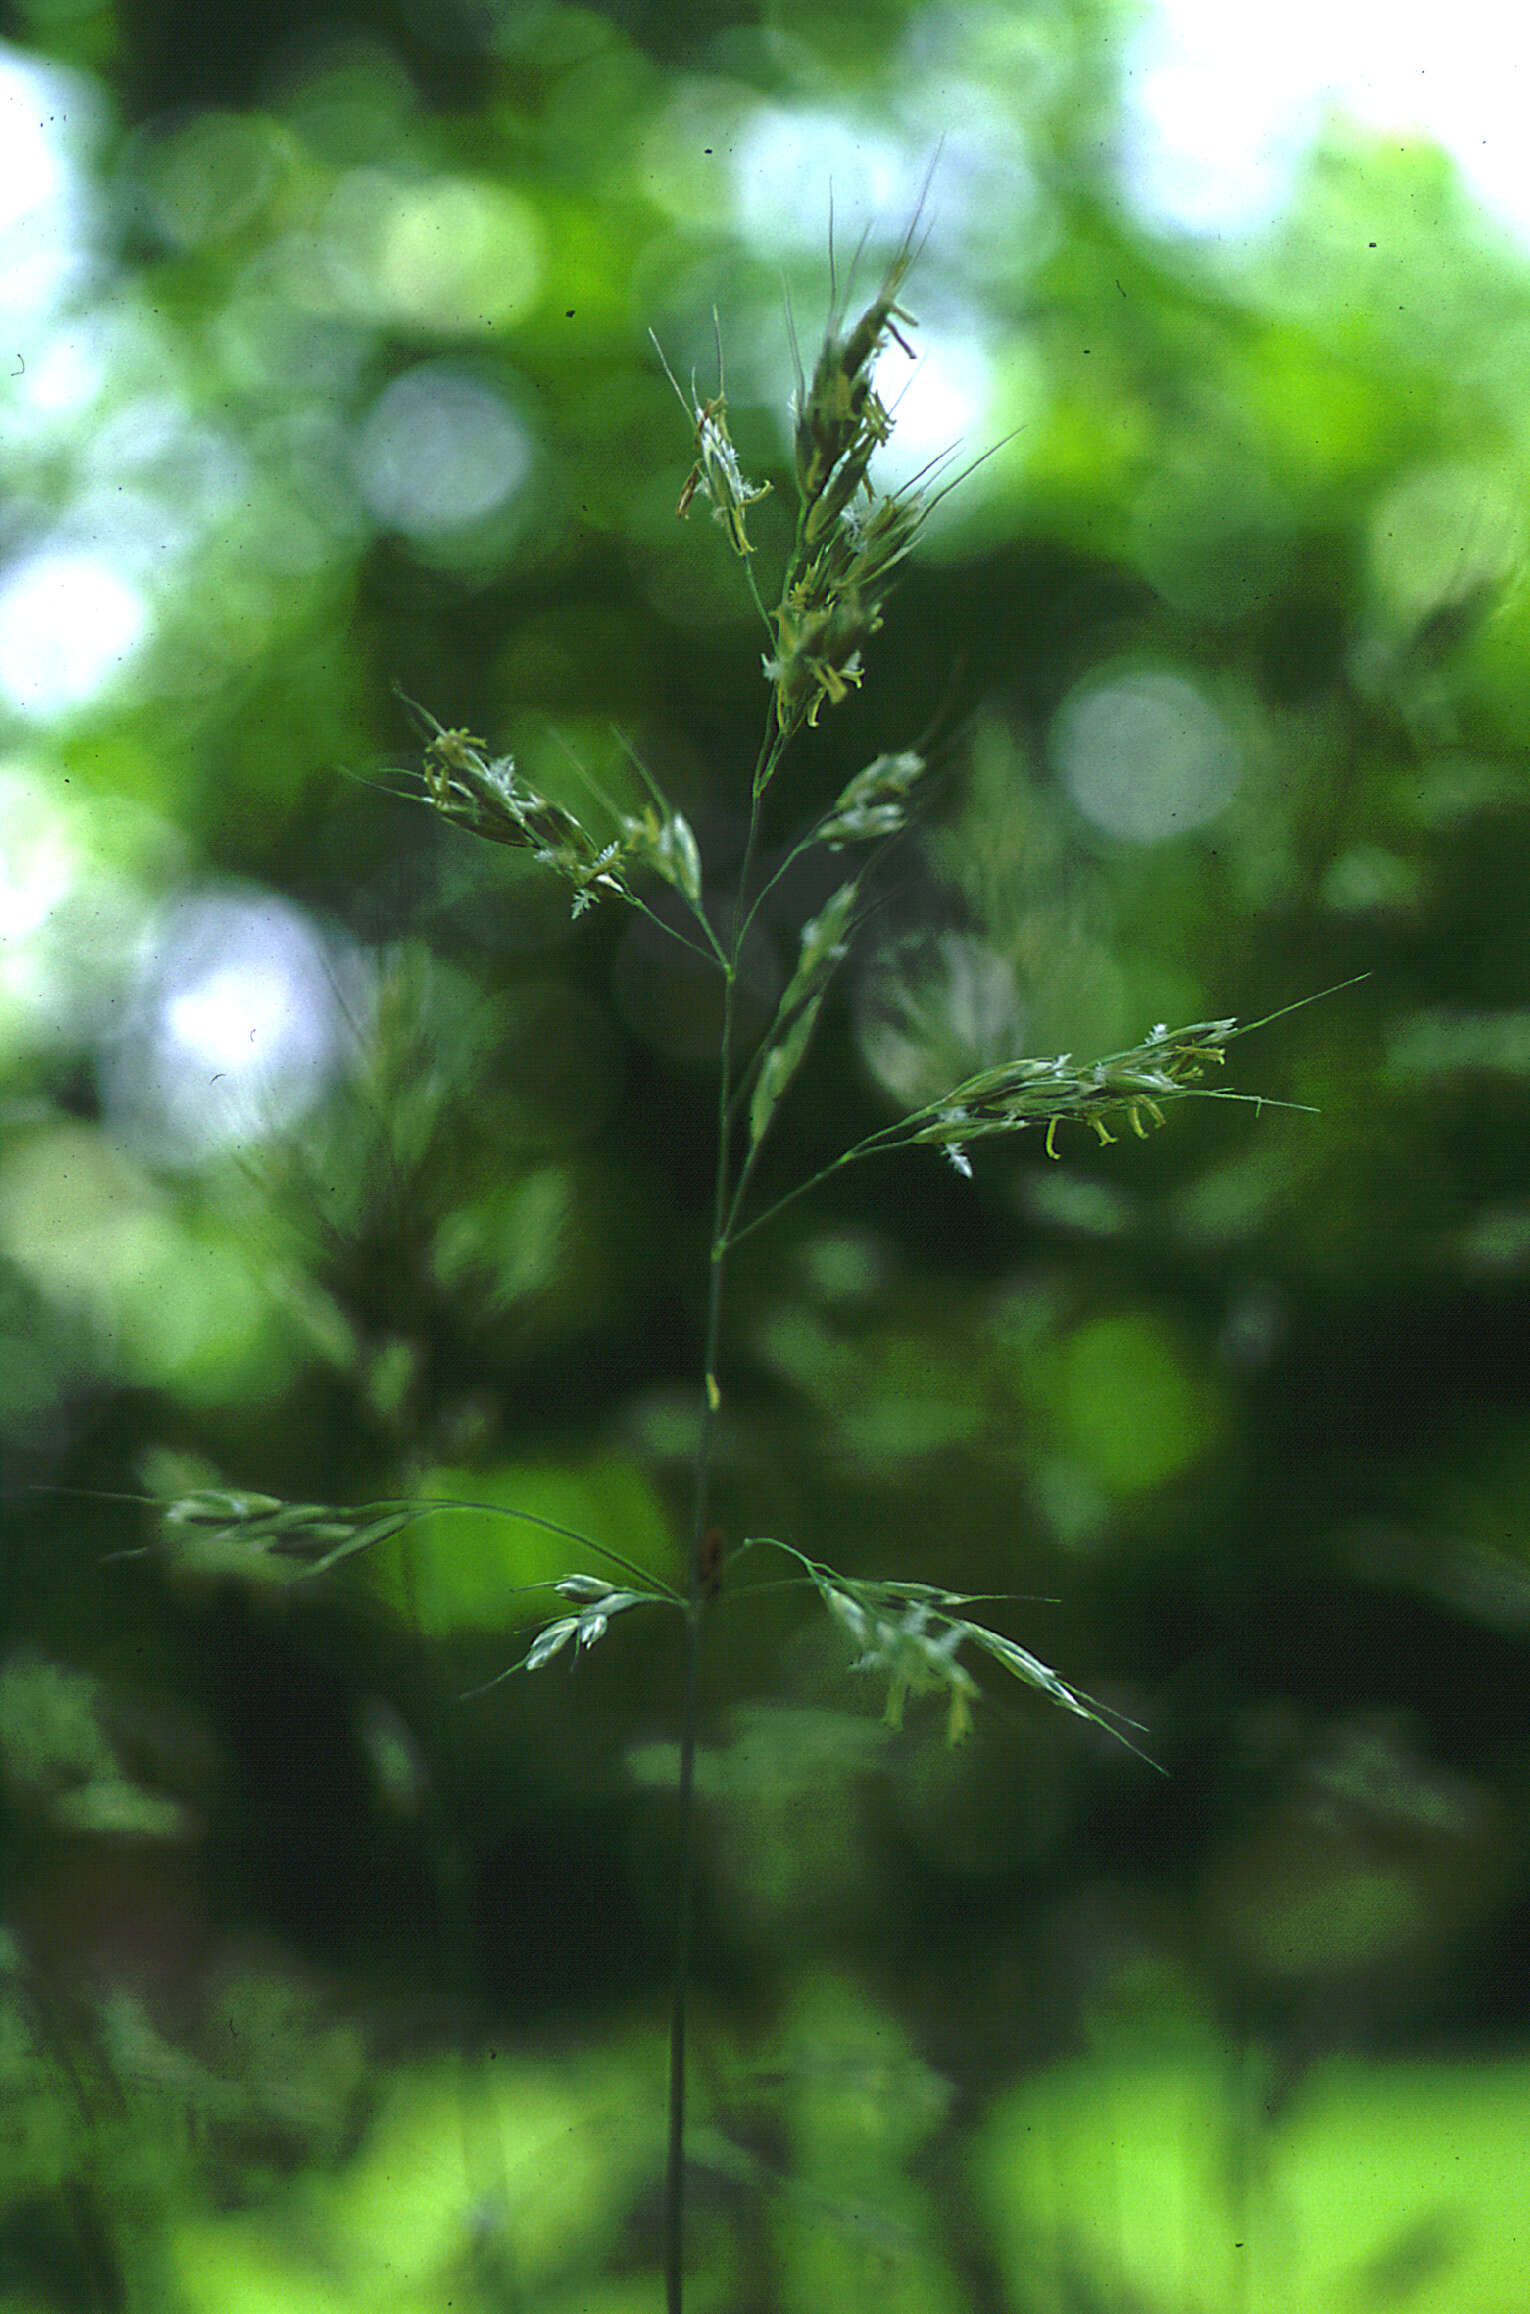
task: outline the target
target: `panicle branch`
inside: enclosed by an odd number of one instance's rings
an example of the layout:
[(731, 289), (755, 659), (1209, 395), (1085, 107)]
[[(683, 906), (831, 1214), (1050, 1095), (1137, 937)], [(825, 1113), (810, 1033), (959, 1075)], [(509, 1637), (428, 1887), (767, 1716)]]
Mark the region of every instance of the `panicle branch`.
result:
[(1075, 1064), (1071, 1054), (1006, 1062), (963, 1081), (935, 1103), (911, 1114), (896, 1131), (900, 1141), (941, 1146), (960, 1170), (971, 1173), (963, 1150), (968, 1141), (1045, 1123), (1048, 1154), (1056, 1157), (1055, 1128), (1067, 1118), (1087, 1123), (1103, 1145), (1116, 1139), (1109, 1126), (1125, 1121), (1140, 1139), (1165, 1122), (1161, 1103), (1194, 1091), (1209, 1066), (1223, 1064), (1226, 1044), (1237, 1031), (1237, 1022), (1230, 1017), (1172, 1031), (1158, 1023), (1139, 1045), (1088, 1064)]
[(884, 1717), (890, 1726), (901, 1726), (907, 1698), (942, 1693), (947, 1703), (947, 1743), (961, 1742), (972, 1728), (972, 1707), (983, 1691), (959, 1655), (964, 1647), (973, 1648), (1062, 1708), (1096, 1724), (1136, 1751), (1123, 1727), (1136, 1725), (1069, 1684), (1028, 1649), (961, 1611), (979, 1602), (977, 1597), (930, 1584), (849, 1577), (772, 1537), (755, 1537), (743, 1548), (768, 1547), (782, 1551), (802, 1568), (830, 1614), (860, 1650), (851, 1669), (875, 1673), (889, 1681)]
[(696, 914), (701, 910), (702, 874), (699, 851), (689, 822), (658, 793), (637, 813), (615, 812), (616, 835), (593, 832), (573, 809), (539, 791), (518, 771), (512, 756), (491, 757), (486, 743), (465, 729), (446, 729), (425, 709), (408, 700), (429, 736), (420, 773), (421, 798), (448, 820), (487, 841), (530, 852), (535, 861), (563, 877), (574, 890), (573, 914), (579, 916), (600, 896), (615, 896), (641, 906), (632, 878), (635, 870), (648, 870), (679, 891)]
[[(798, 376), (793, 401), (793, 473), (798, 503), (795, 537), (776, 607), (767, 614), (774, 646), (763, 662), (773, 692), (776, 728), (784, 739), (816, 721), (824, 703), (841, 703), (863, 680), (863, 648), (881, 627), (883, 597), (889, 576), (910, 549), (932, 505), (917, 480), (896, 493), (880, 493), (871, 472), (873, 458), (893, 434), (893, 415), (874, 383), (878, 361), (891, 344), (914, 359), (908, 336), (915, 318), (899, 300), (916, 252), (917, 212), (875, 295), (851, 323), (835, 299), (809, 380), (792, 346)], [(698, 494), (706, 497), (739, 556), (753, 552), (744, 518), (769, 485), (751, 486), (743, 476), (728, 428), (719, 343), (719, 392), (706, 400), (683, 394), (655, 338), (659, 359), (693, 425), (697, 456), (681, 490), (677, 512), (684, 517)]]

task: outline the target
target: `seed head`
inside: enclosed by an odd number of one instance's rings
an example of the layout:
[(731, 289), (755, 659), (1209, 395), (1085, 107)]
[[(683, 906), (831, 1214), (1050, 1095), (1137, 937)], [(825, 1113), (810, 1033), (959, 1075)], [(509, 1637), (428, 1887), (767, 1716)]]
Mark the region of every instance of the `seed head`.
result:
[(719, 393), (703, 402), (697, 398), (693, 376), (691, 397), (688, 404), (652, 330), (650, 336), (670, 384), (692, 417), (698, 456), (683, 485), (676, 507), (677, 515), (685, 519), (698, 490), (711, 502), (714, 518), (726, 529), (735, 552), (743, 557), (754, 551), (744, 526), (747, 509), (769, 492), (770, 484), (750, 485), (743, 476), (727, 424), (726, 399), (721, 389), (721, 346), (719, 337)]
[[(871, 455), (890, 437), (891, 420), (872, 383), (876, 362), (890, 339), (912, 360), (912, 349), (897, 327), (899, 320), (912, 327), (914, 319), (895, 299), (914, 257), (911, 244), (906, 238), (878, 293), (850, 329), (841, 332), (832, 314), (809, 386), (799, 380), (794, 435), (794, 458), (800, 498), (807, 511), (809, 538), (818, 535), (864, 483)], [(829, 509), (820, 515), (820, 500), (830, 499)]]
[(911, 791), (926, 767), (923, 757), (909, 750), (878, 756), (848, 783), (816, 832), (817, 840), (836, 853), (852, 843), (882, 839), (897, 833), (905, 826)]

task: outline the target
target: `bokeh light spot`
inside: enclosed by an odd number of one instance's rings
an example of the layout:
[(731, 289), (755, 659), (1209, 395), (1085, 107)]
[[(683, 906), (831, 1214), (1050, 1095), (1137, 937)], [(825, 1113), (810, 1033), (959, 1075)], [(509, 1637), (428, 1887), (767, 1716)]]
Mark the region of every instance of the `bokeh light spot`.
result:
[(148, 608), (141, 594), (104, 562), (84, 553), (51, 548), (21, 559), (0, 577), (0, 692), (13, 706), (41, 717), (56, 716), (94, 700), (139, 648), (149, 625)]
[(1055, 719), (1050, 743), (1055, 769), (1078, 808), (1095, 826), (1124, 841), (1150, 845), (1185, 833), (1213, 819), (1230, 802), (1243, 773), (1240, 752), (1230, 728), (1211, 702), (1188, 679), (1167, 670), (1137, 667), (1096, 675), (1068, 696)]
[(344, 979), (359, 982), (358, 962), (348, 953), (337, 957), (308, 917), (275, 895), (237, 889), (197, 893), (174, 904), (147, 935), (127, 1025), (102, 1061), (103, 1106), (115, 1130), (140, 1154), (157, 1163), (195, 1166), (231, 1146), (281, 1133), (312, 1106), (330, 1080), (350, 1039), (356, 1006), (344, 994)]
[(500, 512), (526, 479), (532, 463), (532, 444), (522, 423), (490, 387), (445, 365), (427, 364), (409, 371), (386, 387), (364, 423), (357, 449), (358, 480), (364, 498), (379, 520), (413, 538), (427, 538), (476, 524)]

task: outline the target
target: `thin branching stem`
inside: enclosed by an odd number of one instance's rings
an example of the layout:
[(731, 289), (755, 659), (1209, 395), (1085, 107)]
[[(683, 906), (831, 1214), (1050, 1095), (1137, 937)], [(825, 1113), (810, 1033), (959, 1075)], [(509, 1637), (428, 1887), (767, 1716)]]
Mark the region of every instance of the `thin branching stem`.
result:
[(685, 2164), (688, 1997), (694, 1922), (695, 1866), (695, 1776), (702, 1638), (707, 1604), (702, 1575), (703, 1542), (707, 1531), (717, 1416), (722, 1402), (718, 1378), (730, 1218), (736, 1209), (736, 1188), (732, 1176), (732, 1117), (741, 957), (750, 920), (749, 888), (760, 830), (761, 798), (785, 744), (772, 714), (760, 748), (751, 790), (751, 807), (727, 957), (723, 963), (724, 998), (718, 1069), (715, 1166), (700, 1421), (694, 1476), (685, 1601), (686, 1611), (682, 1705), (677, 1788), (678, 1846), (674, 1966), (670, 2032), (664, 2242), (666, 2314), (684, 2314)]
[(603, 1559), (641, 1585), (678, 1601), (681, 1595), (660, 1575), (651, 1571), (613, 1547), (551, 1519), (506, 1505), (447, 1497), (425, 1498), (416, 1505), (421, 1516), (440, 1510), (478, 1513), (506, 1517), (560, 1536)]
[(748, 1221), (740, 1224), (735, 1220), (729, 1232), (729, 1246), (735, 1246), (848, 1165), (881, 1149), (892, 1149), (900, 1144), (892, 1135), (901, 1131), (901, 1120), (899, 1127), (884, 1129), (841, 1153), (826, 1165), (791, 1189)]
[(639, 913), (646, 917), (656, 928), (703, 962), (723, 961), (724, 953), (710, 924), (701, 910), (693, 909), (693, 914), (706, 935), (706, 946), (690, 937), (682, 928), (663, 916), (641, 897), (635, 897), (632, 903)]

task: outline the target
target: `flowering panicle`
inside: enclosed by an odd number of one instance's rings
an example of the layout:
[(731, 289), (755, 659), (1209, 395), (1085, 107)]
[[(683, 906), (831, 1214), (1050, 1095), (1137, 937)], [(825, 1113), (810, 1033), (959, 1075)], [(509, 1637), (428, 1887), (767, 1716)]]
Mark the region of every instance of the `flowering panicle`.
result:
[(777, 649), (764, 659), (765, 673), (775, 686), (778, 722), (783, 732), (793, 731), (804, 719), (814, 725), (824, 700), (836, 705), (863, 679), (862, 647), (882, 626), (882, 597), (889, 573), (908, 553), (929, 510), (929, 503), (912, 487), (897, 496), (875, 497), (844, 511), (814, 549), (801, 548), (789, 571), (780, 602), (772, 616)]
[(618, 1588), (602, 1577), (574, 1572), (552, 1583), (551, 1589), (578, 1608), (575, 1614), (556, 1617), (540, 1629), (524, 1656), (467, 1694), (475, 1698), (520, 1673), (540, 1670), (573, 1643), (572, 1662), (606, 1635), (612, 1618), (639, 1605), (661, 1605), (674, 1609), (683, 1604), (676, 1593), (659, 1588)]
[(906, 237), (878, 292), (850, 329), (840, 329), (838, 316), (831, 315), (809, 385), (799, 370), (794, 413), (794, 463), (803, 517), (803, 539), (810, 544), (847, 508), (859, 488), (868, 488), (867, 471), (872, 454), (891, 436), (891, 420), (873, 385), (875, 364), (890, 340), (912, 359), (912, 350), (896, 325), (901, 321), (912, 328), (915, 318), (895, 301), (914, 257), (911, 239)]
[(806, 1052), (832, 976), (848, 952), (859, 880), (855, 877), (838, 887), (816, 917), (803, 926), (797, 964), (780, 1000), (772, 1025), (762, 1045), (749, 1115), (751, 1146), (757, 1146)]
[(778, 606), (772, 616), (776, 649), (765, 659), (765, 671), (775, 688), (778, 725), (784, 734), (816, 719), (825, 700), (837, 705), (862, 678), (862, 647), (882, 626), (882, 590), (891, 571), (910, 549), (928, 510), (917, 488), (879, 496), (869, 473), (874, 453), (890, 439), (893, 418), (872, 384), (876, 361), (890, 339), (912, 358), (912, 350), (896, 323), (913, 323), (895, 297), (912, 256), (906, 241), (878, 294), (851, 329), (841, 331), (832, 318), (809, 384), (799, 375), (794, 431), (794, 459), (799, 498), (798, 534)]
[(1047, 1154), (1056, 1157), (1055, 1130), (1064, 1119), (1075, 1118), (1090, 1125), (1103, 1144), (1115, 1140), (1109, 1124), (1125, 1121), (1140, 1139), (1165, 1122), (1161, 1102), (1192, 1092), (1210, 1064), (1221, 1064), (1238, 1023), (1230, 1018), (1171, 1031), (1159, 1023), (1138, 1046), (1089, 1064), (1076, 1065), (1070, 1054), (1008, 1062), (967, 1079), (942, 1098), (904, 1120), (898, 1139), (941, 1146), (961, 1171), (970, 1172), (964, 1145), (971, 1140), (1045, 1123)]
[(580, 890), (620, 891), (620, 882), (610, 871), (620, 851), (620, 844), (598, 845), (568, 806), (546, 796), (518, 776), (512, 756), (490, 757), (486, 743), (468, 731), (443, 729), (431, 719), (435, 734), (425, 748), (422, 774), (426, 799), (446, 818), (486, 840), (531, 852), (536, 861), (564, 875)]
[(645, 866), (681, 892), (695, 906), (699, 906), (702, 892), (702, 866), (694, 832), (683, 815), (664, 804), (649, 804), (640, 815), (623, 813), (621, 821), (623, 851), (634, 863)]
[(754, 551), (745, 527), (746, 510), (769, 492), (769, 484), (751, 485), (745, 481), (727, 428), (725, 402), (721, 395), (699, 406), (695, 416), (699, 457), (677, 503), (677, 513), (684, 517), (698, 487), (712, 504), (714, 519), (724, 527), (735, 553), (742, 556)]
[(944, 1692), (947, 1704), (947, 1741), (955, 1745), (971, 1731), (973, 1705), (981, 1693), (978, 1681), (959, 1657), (964, 1646), (975, 1649), (1064, 1709), (1107, 1729), (1135, 1750), (1122, 1726), (1134, 1726), (1070, 1685), (1040, 1659), (1012, 1639), (960, 1611), (982, 1602), (978, 1595), (954, 1592), (936, 1585), (849, 1577), (772, 1537), (756, 1537), (745, 1548), (768, 1547), (781, 1551), (803, 1570), (829, 1612), (859, 1650), (852, 1668), (877, 1673), (889, 1681), (884, 1717), (890, 1726), (901, 1726), (907, 1698)]
[(350, 1506), (290, 1502), (251, 1490), (206, 1486), (159, 1500), (158, 1548), (175, 1567), (193, 1573), (241, 1575), (253, 1582), (272, 1585), (325, 1573), (341, 1561), (395, 1535), (423, 1514), (422, 1506), (396, 1501)]
[(539, 1670), (572, 1640), (577, 1654), (595, 1644), (606, 1633), (611, 1617), (640, 1604), (664, 1603), (661, 1594), (617, 1588), (602, 1578), (575, 1573), (552, 1585), (559, 1595), (578, 1604), (578, 1614), (556, 1619), (544, 1627), (517, 1668)]
[(529, 852), (538, 863), (561, 875), (575, 889), (574, 914), (579, 916), (600, 894), (635, 900), (629, 877), (633, 868), (646, 868), (676, 888), (697, 908), (701, 897), (701, 864), (694, 834), (685, 818), (657, 796), (638, 814), (618, 813), (618, 835), (604, 839), (592, 833), (568, 806), (539, 792), (518, 773), (512, 756), (490, 757), (486, 743), (467, 730), (443, 728), (425, 709), (414, 708), (433, 735), (425, 746), (421, 778), (425, 800), (449, 820), (486, 840)]
[(932, 1614), (932, 1600), (941, 1595), (916, 1596), (919, 1587), (856, 1582), (822, 1571), (817, 1585), (827, 1607), (861, 1650), (851, 1668), (881, 1672), (889, 1681), (885, 1718), (890, 1727), (901, 1726), (906, 1698), (944, 1690), (948, 1700), (947, 1741), (955, 1745), (971, 1731), (971, 1704), (979, 1692), (977, 1682), (956, 1656), (970, 1626)]
[(1087, 1065), (1076, 1065), (1068, 1053), (1049, 1059), (1020, 1059), (979, 1073), (857, 1148), (855, 1154), (907, 1144), (940, 1145), (960, 1171), (970, 1172), (964, 1145), (972, 1140), (1045, 1123), (1047, 1154), (1056, 1157), (1056, 1126), (1071, 1117), (1089, 1124), (1102, 1144), (1114, 1140), (1109, 1124), (1126, 1122), (1139, 1139), (1164, 1122), (1162, 1102), (1192, 1096), (1250, 1101), (1255, 1105), (1301, 1109), (1306, 1105), (1254, 1095), (1205, 1091), (1200, 1083), (1210, 1066), (1224, 1063), (1227, 1043), (1365, 979), (1361, 974), (1246, 1024), (1231, 1018), (1196, 1023), (1174, 1031), (1157, 1023), (1140, 1044)]
[[(776, 725), (783, 738), (816, 721), (824, 702), (839, 704), (863, 680), (863, 647), (882, 625), (882, 595), (890, 573), (908, 552), (930, 507), (916, 483), (896, 494), (879, 494), (870, 471), (874, 454), (890, 440), (894, 418), (875, 386), (876, 363), (891, 343), (913, 359), (907, 335), (914, 318), (898, 300), (915, 253), (912, 224), (875, 295), (851, 324), (836, 300), (809, 380), (792, 346), (797, 375), (793, 407), (793, 463), (798, 502), (796, 536), (777, 605), (768, 615), (774, 646), (763, 664), (775, 694)], [(681, 490), (677, 513), (685, 515), (698, 491), (708, 497), (737, 554), (752, 552), (745, 528), (746, 511), (764, 492), (744, 481), (728, 430), (724, 396), (687, 402), (654, 339), (667, 375), (692, 419), (698, 456)]]

